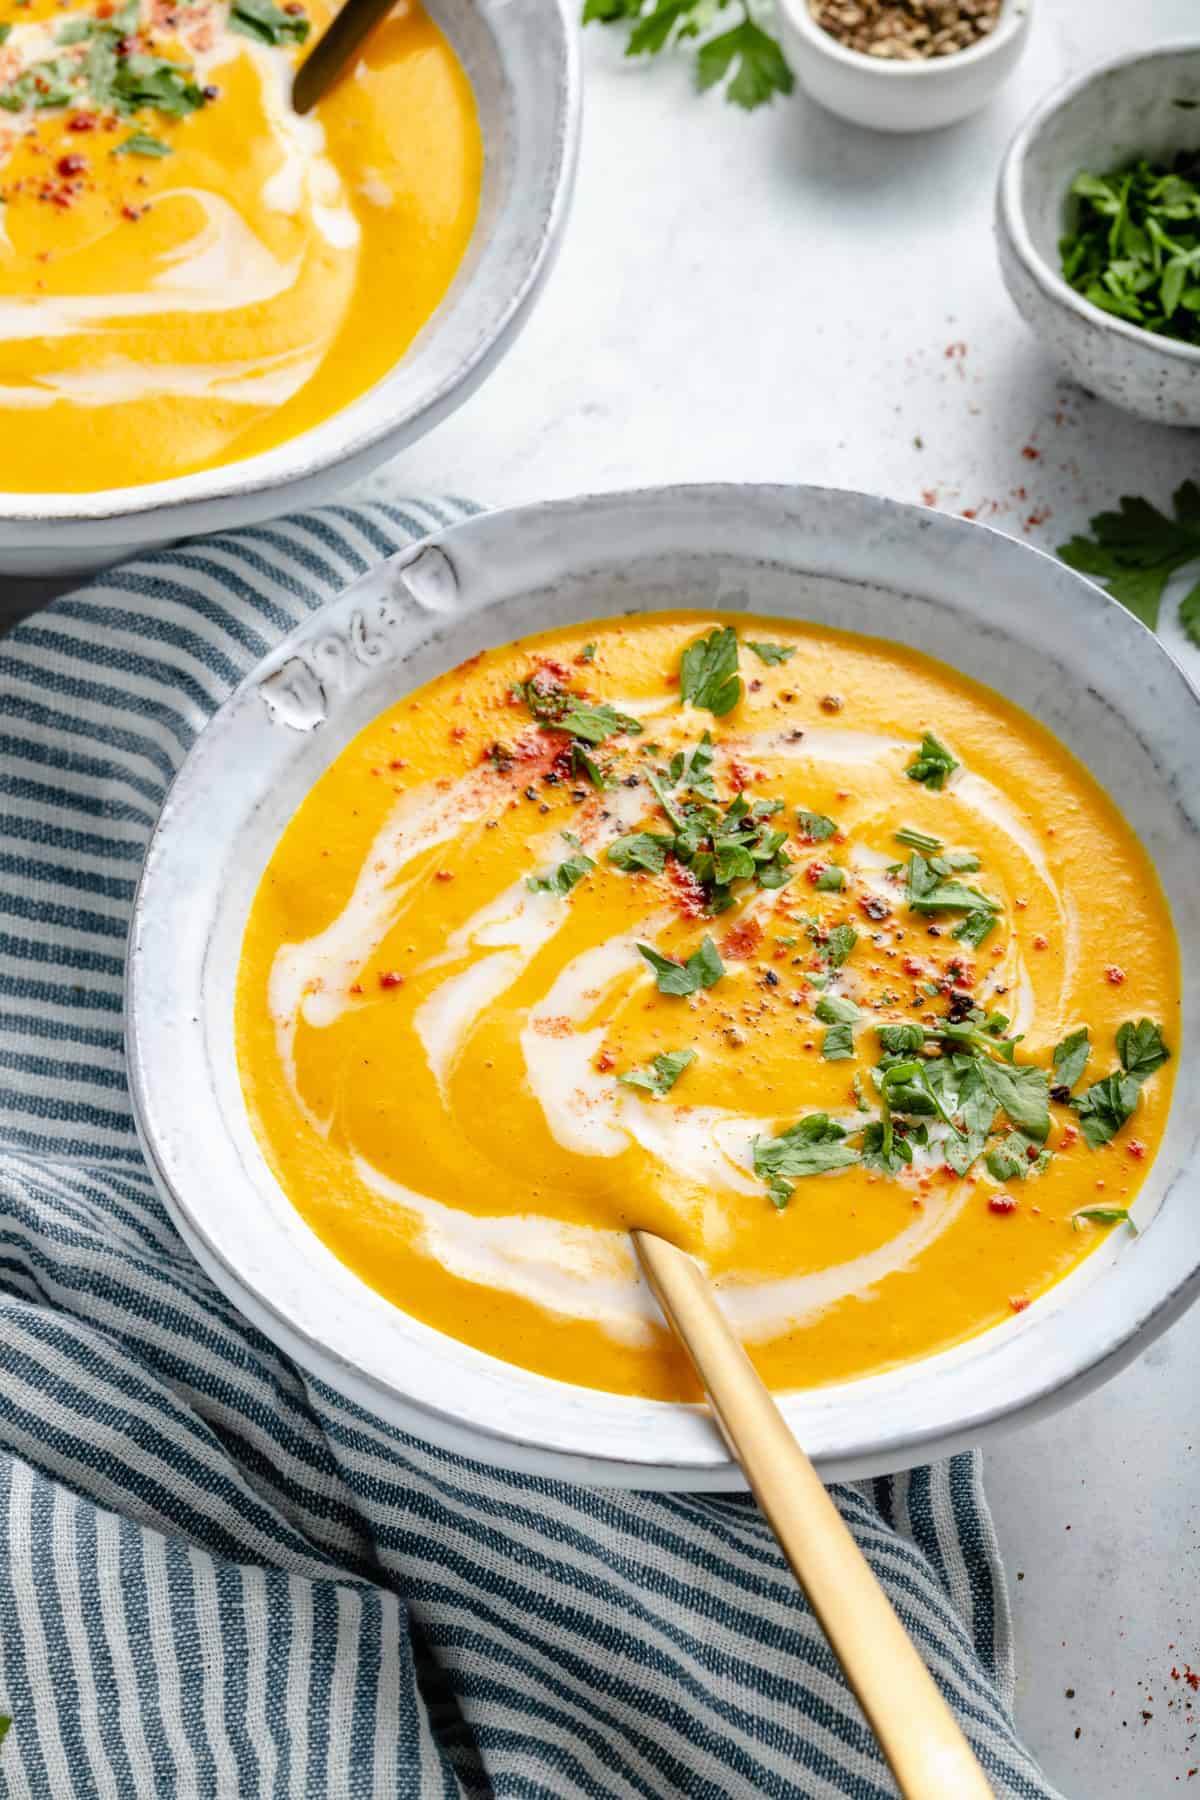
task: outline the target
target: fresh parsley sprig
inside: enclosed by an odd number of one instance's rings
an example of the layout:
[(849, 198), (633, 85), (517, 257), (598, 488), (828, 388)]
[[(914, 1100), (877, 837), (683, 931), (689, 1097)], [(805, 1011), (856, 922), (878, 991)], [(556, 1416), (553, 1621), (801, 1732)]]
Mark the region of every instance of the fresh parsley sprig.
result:
[[(1058, 548), (1058, 555), (1070, 566), (1096, 580), (1151, 630), (1158, 629), (1161, 601), (1171, 574), (1200, 559), (1200, 484), (1186, 480), (1173, 495), (1171, 517), (1142, 497), (1122, 495), (1117, 510), (1099, 513), (1090, 520), (1090, 535), (1079, 534)], [(1200, 646), (1200, 585), (1197, 581), (1181, 599), (1177, 618), (1190, 641)]]
[[(748, 111), (772, 100), (775, 94), (791, 94), (794, 79), (779, 43), (755, 19), (746, 0), (585, 0), (582, 21), (629, 25), (626, 55), (656, 55), (669, 46), (696, 43), (696, 83), (700, 92), (724, 83), (726, 99)], [(714, 24), (727, 21), (731, 12), (740, 19), (730, 28), (708, 36)]]

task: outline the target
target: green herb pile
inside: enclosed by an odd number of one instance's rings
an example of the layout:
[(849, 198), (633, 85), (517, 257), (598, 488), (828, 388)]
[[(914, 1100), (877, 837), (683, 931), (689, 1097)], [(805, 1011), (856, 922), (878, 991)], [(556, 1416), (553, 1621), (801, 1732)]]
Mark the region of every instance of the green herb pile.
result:
[[(697, 86), (702, 91), (724, 84), (725, 99), (748, 111), (772, 100), (775, 94), (790, 94), (795, 83), (778, 40), (758, 22), (746, 0), (584, 0), (583, 23), (596, 22), (629, 26), (626, 55), (654, 55), (673, 45), (696, 45), (695, 71)], [(731, 16), (738, 21), (722, 30)]]
[(1060, 240), (1061, 267), (1065, 279), (1092, 304), (1145, 330), (1187, 342), (1200, 342), (1200, 152), (1179, 153), (1170, 166), (1144, 160), (1104, 175), (1085, 172), (1077, 176), (1070, 190), (1079, 207), (1075, 228)]

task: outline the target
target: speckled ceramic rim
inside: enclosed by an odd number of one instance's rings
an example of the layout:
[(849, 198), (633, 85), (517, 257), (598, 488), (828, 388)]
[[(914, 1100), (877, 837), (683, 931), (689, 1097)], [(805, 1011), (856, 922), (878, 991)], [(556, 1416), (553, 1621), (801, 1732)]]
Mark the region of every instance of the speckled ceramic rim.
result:
[(983, 63), (1010, 42), (1027, 24), (1033, 0), (1004, 0), (996, 29), (977, 43), (948, 57), (908, 61), (877, 58), (847, 47), (816, 23), (807, 0), (782, 0), (796, 29), (831, 60), (886, 81), (920, 82), (932, 76), (945, 76), (954, 70)]
[(126, 1013), (129, 1069), (135, 1112), (149, 1163), (181, 1231), (213, 1279), (248, 1316), (310, 1372), (405, 1430), (495, 1463), (601, 1483), (672, 1487), (735, 1486), (740, 1481), (704, 1411), (569, 1387), (485, 1356), (418, 1323), (361, 1284), (308, 1230), (272, 1178), (247, 1119), (234, 1057), (232, 1007), (237, 956), (253, 891), (286, 821), (318, 775), (361, 728), (397, 696), (484, 647), (545, 626), (685, 603), (733, 614), (751, 609), (873, 632), (933, 653), (1007, 694), (1073, 746), (1135, 824), (1159, 870), (1173, 910), (1183, 961), (1185, 1028), (1177, 1053), (1178, 1102), (1137, 1205), (1141, 1234), (1111, 1233), (1085, 1264), (1025, 1312), (955, 1350), (866, 1380), (785, 1397), (787, 1418), (830, 1476), (891, 1470), (957, 1448), (1079, 1395), (1113, 1372), (1185, 1308), (1200, 1282), (1200, 1113), (1186, 1103), (1196, 1084), (1200, 1006), (1200, 701), (1156, 639), (1134, 618), (1061, 563), (987, 528), (864, 495), (817, 489), (716, 486), (600, 496), (485, 515), (440, 534), (370, 573), (293, 633), (238, 690), (200, 736), (171, 790), (147, 856), (131, 926)]
[(1067, 283), (1062, 276), (1037, 250), (1027, 225), (1022, 198), (1023, 168), (1033, 143), (1053, 117), (1080, 93), (1111, 73), (1143, 63), (1169, 59), (1172, 55), (1200, 52), (1200, 38), (1159, 43), (1151, 49), (1110, 60), (1071, 79), (1052, 92), (1021, 127), (1008, 148), (1001, 166), (997, 194), (999, 212), (1013, 248), (1027, 272), (1047, 297), (1090, 323), (1134, 344), (1140, 350), (1151, 348), (1165, 357), (1193, 363), (1200, 360), (1200, 348), (1148, 332), (1094, 306)]
[(485, 168), (480, 217), (462, 265), (445, 299), (397, 364), (380, 382), (319, 425), (257, 456), (158, 483), (86, 493), (0, 495), (0, 549), (54, 549), (77, 542), (100, 553), (105, 543), (141, 542), (263, 517), (329, 489), (331, 468), (346, 482), (428, 431), (467, 398), (517, 336), (553, 263), (568, 210), (577, 154), (580, 113), (580, 80), (577, 29), (564, 0), (425, 0), (430, 14), (446, 33), (472, 81), (484, 136)]

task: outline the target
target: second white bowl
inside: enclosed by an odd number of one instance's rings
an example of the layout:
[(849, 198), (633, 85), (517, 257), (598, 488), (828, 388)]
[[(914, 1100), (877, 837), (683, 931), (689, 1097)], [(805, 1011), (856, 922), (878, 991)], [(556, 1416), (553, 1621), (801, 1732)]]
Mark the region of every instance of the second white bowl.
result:
[(1157, 161), (1200, 146), (1200, 43), (1188, 41), (1130, 55), (1091, 70), (1055, 91), (1021, 129), (1006, 154), (997, 191), (996, 230), (1001, 270), (1013, 302), (1060, 368), (1090, 391), (1139, 417), (1167, 425), (1200, 426), (1200, 348), (1146, 331), (1096, 307), (1068, 285), (1062, 276), (1059, 243), (1071, 213), (1070, 186), (1079, 172), (1105, 173), (1143, 156)]
[(911, 132), (942, 127), (959, 121), (989, 102), (1011, 72), (1023, 51), (1028, 31), (1032, 0), (1005, 0), (995, 29), (977, 44), (947, 56), (912, 62), (877, 58), (846, 48), (814, 21), (808, 0), (779, 0), (779, 15), (785, 50), (802, 88), (821, 105), (852, 122), (883, 132)]

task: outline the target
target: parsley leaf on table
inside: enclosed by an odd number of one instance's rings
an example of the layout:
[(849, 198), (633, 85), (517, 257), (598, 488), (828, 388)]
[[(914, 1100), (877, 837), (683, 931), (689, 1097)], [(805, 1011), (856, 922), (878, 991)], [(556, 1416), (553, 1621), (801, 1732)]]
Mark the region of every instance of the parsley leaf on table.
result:
[[(671, 45), (677, 46), (700, 39), (696, 59), (696, 84), (702, 92), (727, 80), (726, 99), (748, 111), (772, 100), (776, 93), (788, 95), (794, 87), (794, 79), (778, 41), (753, 19), (747, 0), (585, 0), (582, 21), (629, 25), (626, 55), (656, 55)], [(716, 35), (705, 35), (727, 20), (730, 7), (740, 22)]]
[[(1169, 517), (1144, 498), (1126, 495), (1120, 498), (1117, 511), (1102, 512), (1090, 519), (1090, 536), (1079, 534), (1058, 548), (1058, 555), (1069, 566), (1095, 579), (1151, 630), (1157, 630), (1161, 600), (1168, 581), (1173, 572), (1200, 558), (1200, 486), (1189, 480), (1176, 489), (1172, 502), (1174, 517)], [(1179, 608), (1179, 622), (1191, 641), (1200, 646), (1200, 586), (1199, 582), (1184, 596)]]

